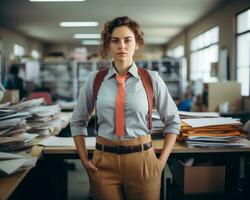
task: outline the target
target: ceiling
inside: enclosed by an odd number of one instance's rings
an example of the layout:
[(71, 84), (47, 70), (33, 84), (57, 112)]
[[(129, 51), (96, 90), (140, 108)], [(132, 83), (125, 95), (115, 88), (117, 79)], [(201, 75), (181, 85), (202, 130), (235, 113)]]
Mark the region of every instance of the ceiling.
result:
[[(118, 16), (122, 16), (126, 15), (139, 22), (145, 35), (145, 43), (150, 44), (164, 44), (171, 38), (177, 34), (187, 26), (193, 23), (213, 10), (224, 4), (228, 0), (87, 0), (84, 2), (36, 2), (30, 2), (27, 0), (0, 0), (0, 24), (3, 26), (40, 40), (47, 43), (70, 43), (75, 44), (81, 41), (73, 38), (74, 33), (100, 33), (105, 22), (106, 21)], [(99, 27), (79, 28), (64, 28), (59, 26), (60, 21), (98, 21)]]

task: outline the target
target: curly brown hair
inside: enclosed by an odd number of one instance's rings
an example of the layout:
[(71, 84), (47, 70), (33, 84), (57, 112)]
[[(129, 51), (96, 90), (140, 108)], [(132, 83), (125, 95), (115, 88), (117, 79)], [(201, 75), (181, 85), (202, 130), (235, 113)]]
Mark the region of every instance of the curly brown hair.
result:
[(144, 41), (143, 37), (144, 33), (140, 30), (140, 25), (135, 21), (134, 21), (127, 16), (121, 16), (123, 17), (118, 17), (106, 22), (104, 26), (103, 30), (101, 34), (101, 40), (100, 51), (101, 55), (105, 60), (108, 56), (108, 53), (109, 45), (111, 38), (112, 33), (113, 31), (116, 27), (125, 26), (129, 27), (133, 32), (135, 36), (136, 43), (140, 46), (144, 45)]

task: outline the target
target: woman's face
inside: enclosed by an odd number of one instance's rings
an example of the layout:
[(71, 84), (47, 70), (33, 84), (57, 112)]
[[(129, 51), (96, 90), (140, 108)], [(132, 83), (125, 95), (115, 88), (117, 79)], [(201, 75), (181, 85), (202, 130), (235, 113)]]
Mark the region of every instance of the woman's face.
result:
[(125, 26), (122, 26), (115, 28), (112, 33), (110, 42), (109, 47), (109, 51), (115, 62), (116, 61), (120, 62), (125, 61), (132, 61), (133, 59), (134, 52), (138, 49), (138, 44), (136, 43), (135, 36), (133, 32), (129, 27)]

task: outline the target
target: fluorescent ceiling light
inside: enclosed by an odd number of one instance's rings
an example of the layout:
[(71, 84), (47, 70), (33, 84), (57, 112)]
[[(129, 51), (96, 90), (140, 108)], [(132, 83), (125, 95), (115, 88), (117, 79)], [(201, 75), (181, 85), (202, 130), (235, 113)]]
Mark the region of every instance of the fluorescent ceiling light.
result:
[(82, 2), (86, 0), (84, 0), (28, 0), (31, 2)]
[(100, 41), (98, 40), (83, 40), (81, 43), (81, 44), (86, 45), (99, 45), (100, 43)]
[(98, 22), (61, 22), (60, 25), (62, 27), (93, 27), (98, 26)]
[(74, 37), (76, 39), (99, 39), (101, 37), (100, 34), (75, 34)]

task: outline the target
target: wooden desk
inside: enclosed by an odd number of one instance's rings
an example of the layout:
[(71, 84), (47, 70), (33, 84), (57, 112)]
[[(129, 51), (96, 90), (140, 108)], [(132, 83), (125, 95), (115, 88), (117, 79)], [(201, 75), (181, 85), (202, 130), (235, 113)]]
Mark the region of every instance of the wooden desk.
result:
[[(9, 198), (9, 197), (16, 188), (30, 171), (33, 168), (29, 168), (27, 169), (26, 169), (16, 173), (9, 176), (3, 177), (0, 178), (0, 200), (5, 200)], [(30, 151), (31, 156), (36, 157), (39, 159), (42, 154), (43, 148), (44, 147), (38, 146), (33, 146), (31, 152)]]
[[(250, 141), (248, 141), (248, 147), (242, 148), (216, 148), (212, 149), (198, 148), (188, 148), (185, 144), (177, 141), (171, 153), (170, 158), (188, 158), (192, 157), (197, 158), (201, 157), (204, 158), (212, 158), (212, 159), (216, 158), (222, 161), (226, 167), (225, 182), (225, 193), (229, 193), (226, 195), (229, 195), (237, 190), (239, 173), (239, 157), (250, 156)], [(49, 163), (53, 165), (57, 165), (58, 167), (53, 167), (54, 169), (58, 169), (59, 166), (58, 163), (61, 165), (63, 164), (62, 160), (67, 159), (78, 159), (79, 157), (75, 147), (44, 147), (43, 152), (44, 158), (48, 160), (48, 164)], [(159, 140), (153, 140), (153, 145), (158, 156), (161, 151), (163, 144), (163, 140), (157, 139)], [(58, 170), (53, 170), (55, 171), (49, 173), (52, 173), (54, 177), (53, 180), (57, 180), (63, 176)], [(67, 183), (58, 182), (54, 184), (57, 185), (57, 191), (61, 191), (64, 189), (58, 189), (59, 188), (67, 188)], [(59, 194), (53, 194), (54, 199), (66, 199)], [(91, 154), (95, 147), (89, 147), (87, 151)], [(162, 188), (166, 187), (164, 184)], [(54, 190), (50, 192), (55, 192)]]
[[(177, 155), (178, 154), (186, 154), (184, 155), (192, 154), (196, 154), (215, 153), (219, 154), (222, 153), (224, 154), (229, 153), (238, 153), (243, 154), (245, 153), (250, 154), (250, 141), (247, 141), (247, 143), (248, 147), (238, 148), (210, 148), (212, 149), (204, 148), (188, 148), (185, 143), (181, 142), (176, 142), (172, 151), (171, 154)], [(55, 155), (65, 154), (72, 155), (77, 154), (77, 152), (75, 147), (44, 147), (43, 152), (46, 155), (50, 155), (48, 154)], [(153, 146), (155, 150), (156, 153), (160, 153), (163, 146), (164, 140), (160, 139), (156, 139), (158, 140), (153, 140)], [(93, 147), (88, 147), (88, 151), (90, 152), (94, 150), (95, 149), (94, 145)]]
[[(31, 170), (33, 168), (29, 168), (27, 169), (26, 169), (16, 173), (9, 176), (4, 177), (0, 177), (0, 200), (7, 200), (17, 187)], [(53, 133), (51, 134), (55, 135), (59, 134), (62, 129), (63, 128), (64, 128), (68, 125), (71, 118), (72, 114), (71, 112), (62, 112), (64, 113), (60, 113), (60, 117), (63, 121), (63, 122), (61, 127), (57, 127), (53, 129)], [(34, 157), (40, 158), (43, 152), (43, 147), (41, 146), (33, 146), (30, 152), (30, 155)], [(41, 140), (40, 138), (36, 138), (38, 139), (34, 139), (37, 141)]]

